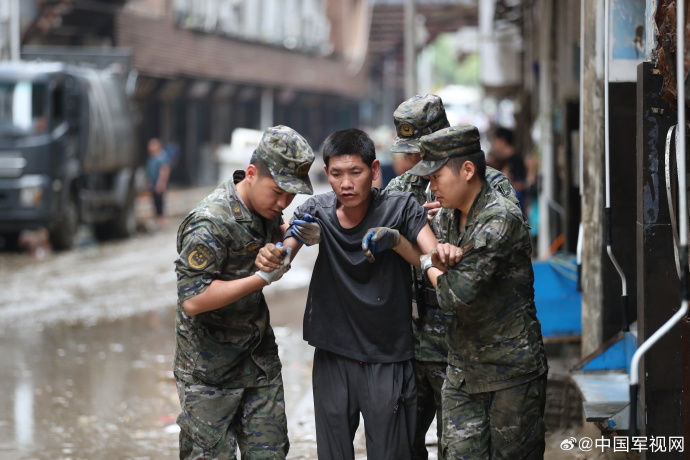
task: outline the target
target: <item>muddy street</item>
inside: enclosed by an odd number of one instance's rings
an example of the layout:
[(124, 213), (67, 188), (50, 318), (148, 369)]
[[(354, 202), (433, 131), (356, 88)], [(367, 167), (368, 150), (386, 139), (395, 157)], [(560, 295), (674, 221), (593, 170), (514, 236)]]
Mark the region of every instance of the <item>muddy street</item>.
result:
[[(175, 346), (174, 324), (176, 297), (174, 268), (176, 228), (182, 218), (174, 217), (164, 231), (139, 234), (131, 239), (98, 244), (82, 229), (75, 250), (51, 254), (41, 260), (32, 259), (26, 253), (0, 252), (0, 274), (6, 294), (0, 300), (0, 360), (4, 371), (0, 377), (0, 459), (176, 459), (178, 430), (175, 420), (179, 407), (171, 366)], [(316, 248), (305, 248), (283, 279), (265, 290), (272, 312), (272, 319), (280, 349), (289, 415), (293, 458), (315, 458), (310, 382), (312, 349), (301, 338), (301, 324), (305, 295)]]
[[(0, 360), (3, 371), (0, 375), (0, 460), (178, 459), (177, 440), (179, 431), (175, 422), (179, 407), (171, 366), (175, 345), (174, 324), (176, 296), (174, 266), (176, 229), (182, 217), (171, 217), (166, 230), (153, 233), (141, 233), (127, 240), (96, 244), (87, 231), (81, 232), (77, 247), (71, 251), (51, 254), (38, 261), (23, 253), (0, 251), (0, 273), (5, 295), (0, 298)], [(311, 385), (311, 366), (313, 349), (302, 340), (302, 318), (307, 287), (318, 249), (304, 247), (283, 279), (265, 289), (281, 356), (291, 447), (288, 459), (315, 460), (316, 452)], [(560, 451), (559, 443), (574, 430), (553, 430), (550, 442), (553, 446), (546, 459), (586, 459)], [(358, 459), (366, 459), (362, 424), (355, 440)], [(437, 458), (433, 425), (427, 437), (431, 459)]]

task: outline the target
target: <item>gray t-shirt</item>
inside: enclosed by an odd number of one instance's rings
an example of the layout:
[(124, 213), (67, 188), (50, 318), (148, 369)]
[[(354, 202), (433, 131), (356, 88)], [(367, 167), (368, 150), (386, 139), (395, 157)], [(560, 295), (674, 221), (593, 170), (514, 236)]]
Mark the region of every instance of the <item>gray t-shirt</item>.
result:
[(312, 346), (363, 362), (384, 363), (403, 361), (414, 357), (411, 323), (411, 299), (409, 263), (391, 249), (377, 254), (374, 263), (367, 262), (361, 248), (362, 240), (368, 229), (375, 227), (387, 227), (396, 229), (411, 242), (415, 242), (418, 234), (427, 222), (425, 209), (409, 193), (372, 188), (371, 203), (363, 220), (355, 227), (346, 229), (341, 226), (336, 215), (337, 198), (333, 192), (313, 196), (296, 210), (293, 220), (309, 213), (321, 224), (322, 238), (309, 289), (303, 327), (304, 339)]

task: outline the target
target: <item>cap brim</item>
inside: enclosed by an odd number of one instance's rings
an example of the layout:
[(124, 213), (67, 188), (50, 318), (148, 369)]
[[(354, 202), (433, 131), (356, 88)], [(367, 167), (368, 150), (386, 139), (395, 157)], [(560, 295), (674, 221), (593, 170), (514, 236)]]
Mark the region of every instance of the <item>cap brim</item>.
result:
[(396, 137), (392, 146), (390, 150), (392, 154), (393, 153), (406, 153), (404, 154), (420, 153), (421, 149), (419, 146), (419, 140), (417, 139), (404, 138)]
[(413, 175), (422, 176), (427, 176), (434, 173), (443, 166), (449, 160), (446, 157), (445, 159), (433, 161), (423, 160), (418, 163), (412, 168), (408, 172)]
[(279, 187), (283, 190), (289, 193), (300, 194), (304, 194), (313, 195), (313, 188), (310, 179), (308, 175), (290, 175), (272, 174), (274, 179)]

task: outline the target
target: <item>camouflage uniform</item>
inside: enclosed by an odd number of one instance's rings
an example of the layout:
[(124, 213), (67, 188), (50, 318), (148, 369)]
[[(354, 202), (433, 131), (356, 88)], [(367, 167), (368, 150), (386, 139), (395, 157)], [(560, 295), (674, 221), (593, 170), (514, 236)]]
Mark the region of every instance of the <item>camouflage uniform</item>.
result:
[[(197, 206), (181, 223), (177, 236), (178, 258), (175, 262), (177, 276), (178, 300), (176, 323), (177, 343), (174, 360), (174, 369), (182, 411), (177, 421), (180, 426), (180, 458), (235, 459), (238, 444), (243, 458), (262, 459), (284, 459), (289, 449), (280, 362), (274, 334), (270, 324), (268, 307), (260, 289), (226, 306), (193, 316), (187, 314), (182, 306), (183, 302), (201, 293), (215, 280), (237, 280), (256, 273), (254, 262), (260, 248), (279, 239), (282, 214), (269, 220), (249, 211), (231, 179), (223, 183)], [(311, 185), (305, 177), (314, 157), (307, 143), (296, 133), (286, 126), (267, 129), (255, 155), (267, 165), (278, 186), (291, 193), (302, 192), (311, 193)]]
[[(543, 420), (547, 363), (534, 301), (533, 277), (529, 228), (518, 206), (484, 181), (466, 219), (464, 229), (459, 228), (461, 215), (459, 210), (444, 210), (435, 217), (432, 226), (439, 240), (463, 248), (464, 252), (462, 260), (437, 279), (437, 295), (440, 307), (454, 314), (447, 336), (449, 350), (447, 376), (443, 391), (443, 455), (448, 458), (485, 458), (504, 459), (540, 458), (543, 454), (545, 427)], [(423, 161), (410, 172), (426, 175), (439, 169), (449, 157), (466, 155), (479, 151), (478, 134), (473, 126), (446, 129), (422, 138), (421, 145), (426, 153)]]
[[(413, 323), (413, 329), (415, 345), (415, 369), (417, 384), (417, 428), (412, 450), (412, 460), (426, 460), (428, 456), (425, 440), (426, 434), (435, 416), (437, 417), (437, 438), (441, 440), (441, 389), (446, 376), (447, 358), (448, 352), (445, 336), (452, 314), (439, 309), (434, 289), (428, 284), (424, 286), (422, 271), (412, 266), (413, 292), (416, 313)], [(395, 153), (421, 153), (418, 140), (421, 136), (449, 126), (441, 98), (434, 95), (412, 97), (402, 103), (394, 113), (394, 121), (397, 135), (391, 150)], [(390, 181), (385, 189), (412, 193), (420, 204), (430, 201), (427, 192), (429, 180), (406, 172)], [(489, 183), (504, 196), (518, 203), (516, 193), (509, 180), (504, 174), (492, 168), (487, 168), (486, 176)], [(438, 457), (442, 459), (439, 442), (439, 452)]]

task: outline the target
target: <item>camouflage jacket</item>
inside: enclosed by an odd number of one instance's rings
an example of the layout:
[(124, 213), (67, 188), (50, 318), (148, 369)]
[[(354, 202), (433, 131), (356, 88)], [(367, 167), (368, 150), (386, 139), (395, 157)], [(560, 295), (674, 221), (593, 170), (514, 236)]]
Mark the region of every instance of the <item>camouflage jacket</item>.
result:
[(221, 185), (197, 205), (181, 224), (177, 236), (177, 249), (179, 256), (175, 262), (177, 278), (178, 301), (176, 324), (177, 343), (174, 361), (175, 376), (184, 380), (195, 377), (209, 384), (240, 388), (266, 384), (279, 374), (281, 369), (275, 337), (269, 322), (269, 312), (262, 291), (255, 291), (237, 301), (219, 309), (192, 316), (187, 315), (181, 305), (186, 300), (203, 292), (213, 280), (234, 280), (246, 277), (255, 272), (254, 261), (260, 248), (278, 238), (282, 216), (267, 220), (250, 212), (240, 198), (231, 179)]
[(485, 182), (471, 208), (464, 229), (459, 229), (460, 211), (444, 209), (433, 221), (434, 233), (444, 241), (463, 248), (465, 252), (461, 261), (438, 278), (437, 295), (440, 306), (454, 314), (447, 337), (449, 349), (448, 379), (455, 385), (470, 393), (500, 390), (526, 382), (542, 374), (547, 368), (540, 324), (536, 316), (533, 285), (534, 277), (531, 261), (531, 243), (527, 224), (521, 211), (513, 202), (503, 198), (497, 191)]
[[(419, 361), (446, 362), (448, 351), (445, 337), (448, 325), (452, 317), (452, 313), (444, 311), (437, 306), (426, 305), (423, 313), (417, 321), (413, 321), (413, 330), (415, 341), (415, 358)], [(406, 172), (390, 181), (385, 189), (411, 192), (420, 204), (424, 204), (427, 200), (426, 191), (429, 181), (422, 177), (413, 175)], [(509, 179), (503, 173), (490, 167), (486, 167), (486, 179), (492, 187), (519, 206), (516, 193)], [(412, 267), (413, 275), (421, 285), (422, 275), (421, 270)], [(413, 298), (417, 298), (417, 293), (413, 290)], [(418, 304), (418, 310), (423, 309)], [(441, 235), (436, 234), (437, 238)]]

